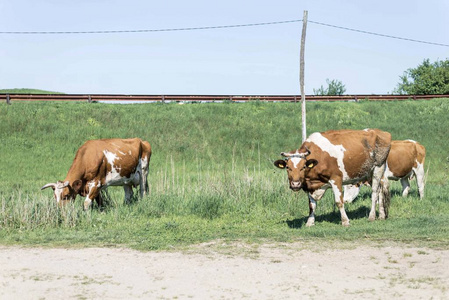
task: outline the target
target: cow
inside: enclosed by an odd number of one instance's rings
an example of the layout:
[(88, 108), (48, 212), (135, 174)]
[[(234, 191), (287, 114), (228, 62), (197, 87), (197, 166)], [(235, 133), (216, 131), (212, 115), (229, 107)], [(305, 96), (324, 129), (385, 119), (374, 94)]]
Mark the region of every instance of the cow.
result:
[[(402, 187), (402, 196), (406, 197), (410, 189), (410, 185), (409, 180), (416, 176), (418, 191), (420, 199), (423, 199), (425, 183), (424, 178), (424, 165), (426, 154), (426, 150), (424, 146), (413, 140), (395, 140), (391, 142), (391, 148), (387, 160), (385, 175), (389, 180), (400, 180)], [(350, 188), (352, 192), (345, 196), (345, 202), (352, 202), (357, 197), (360, 187), (360, 183)]]
[(78, 194), (85, 197), (84, 206), (85, 210), (89, 209), (94, 198), (100, 205), (101, 201), (100, 192), (110, 186), (123, 186), (125, 193), (125, 202), (128, 203), (131, 199), (133, 195), (133, 187), (140, 186), (140, 196), (143, 197), (148, 191), (148, 183), (147, 179), (150, 159), (152, 154), (151, 147), (149, 143), (138, 138), (133, 138), (129, 139), (106, 139), (90, 140), (84, 143), (77, 151), (73, 162), (64, 180), (44, 185), (41, 190), (51, 187), (54, 192), (54, 196), (58, 204), (62, 205), (69, 201), (75, 200)]
[(385, 219), (388, 215), (388, 210), (390, 197), (388, 187), (388, 180), (384, 179), (385, 164), (390, 150), (391, 140), (391, 134), (377, 129), (366, 129), (364, 130), (332, 130), (324, 132), (317, 132), (310, 135), (297, 150), (280, 153), (285, 159), (277, 160), (273, 163), (278, 168), (287, 170), (290, 189), (296, 192), (302, 189), (308, 193), (309, 203), (309, 215), (306, 226), (313, 226), (315, 222), (315, 212), (317, 203), (322, 197), (327, 189), (331, 188), (334, 194), (335, 203), (339, 209), (343, 226), (350, 226), (349, 219), (344, 209), (343, 186), (366, 180), (372, 181), (372, 204), (369, 216), (370, 222), (376, 219), (376, 204), (379, 199), (379, 219)]

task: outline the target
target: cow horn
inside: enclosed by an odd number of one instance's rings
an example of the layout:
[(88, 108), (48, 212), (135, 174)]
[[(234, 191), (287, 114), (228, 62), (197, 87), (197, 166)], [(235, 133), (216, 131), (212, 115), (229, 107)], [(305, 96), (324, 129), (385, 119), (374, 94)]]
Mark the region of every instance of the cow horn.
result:
[(69, 181), (65, 181), (63, 185), (63, 188), (69, 186), (70, 182)]
[(305, 148), (307, 151), (305, 155), (303, 156), (307, 156), (311, 154), (311, 152), (307, 146), (305, 146)]
[(49, 183), (45, 185), (40, 189), (43, 190), (50, 187), (56, 188), (56, 183)]
[(284, 152), (281, 152), (281, 156), (286, 157), (290, 157), (292, 154)]

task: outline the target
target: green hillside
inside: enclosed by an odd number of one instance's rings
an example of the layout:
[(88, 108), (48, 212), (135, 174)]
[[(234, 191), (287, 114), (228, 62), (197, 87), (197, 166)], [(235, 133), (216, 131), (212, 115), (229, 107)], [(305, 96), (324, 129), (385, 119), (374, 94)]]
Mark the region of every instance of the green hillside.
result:
[[(288, 189), (286, 173), (273, 167), (271, 161), (280, 158), (279, 153), (299, 146), (301, 138), (301, 117), (300, 104), (254, 102), (250, 103), (196, 104), (134, 104), (130, 105), (46, 102), (15, 103), (10, 105), (0, 103), (0, 244), (81, 245), (104, 245), (121, 244), (142, 249), (158, 249), (218, 239), (231, 239), (288, 241), (302, 238), (417, 242), (424, 241), (428, 244), (447, 245), (449, 240), (449, 185), (448, 181), (449, 155), (449, 99), (426, 101), (335, 103), (309, 103), (307, 112), (308, 132), (347, 128), (362, 129), (369, 127), (389, 131), (395, 139), (415, 139), (427, 147), (426, 170), (428, 174), (425, 200), (419, 201), (415, 181), (408, 199), (400, 197), (400, 183), (392, 183), (392, 203), (389, 220), (368, 223), (367, 216), (370, 205), (370, 191), (365, 187), (358, 200), (345, 206), (352, 225), (349, 229), (341, 227), (339, 212), (334, 210), (332, 195), (329, 191), (318, 204), (316, 224), (313, 228), (303, 228), (309, 209), (305, 193), (293, 193)], [(131, 205), (123, 205), (123, 189), (109, 188), (110, 201), (104, 210), (95, 209), (87, 213), (82, 211), (82, 199), (61, 210), (56, 207), (50, 190), (40, 191), (40, 187), (49, 182), (64, 179), (77, 150), (87, 139), (140, 137), (150, 142), (153, 149), (149, 179), (151, 187), (150, 196)]]
[(37, 89), (18, 88), (13, 88), (15, 89), (0, 89), (0, 93), (19, 94), (63, 94), (59, 92), (54, 92)]

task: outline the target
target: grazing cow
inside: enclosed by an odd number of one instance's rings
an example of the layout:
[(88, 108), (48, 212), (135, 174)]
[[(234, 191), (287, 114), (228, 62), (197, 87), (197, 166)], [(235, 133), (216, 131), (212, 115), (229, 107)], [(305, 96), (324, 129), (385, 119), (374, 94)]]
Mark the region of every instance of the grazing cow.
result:
[(337, 130), (311, 134), (298, 150), (280, 153), (285, 159), (274, 161), (276, 167), (287, 170), (290, 188), (294, 191), (303, 190), (308, 193), (309, 203), (309, 215), (306, 226), (314, 225), (315, 217), (316, 201), (320, 200), (327, 189), (331, 188), (334, 194), (336, 204), (340, 210), (342, 225), (349, 226), (349, 220), (344, 209), (343, 185), (352, 184), (369, 179), (373, 184), (372, 203), (369, 218), (372, 222), (376, 217), (376, 203), (379, 198), (379, 219), (385, 219), (388, 214), (389, 197), (388, 180), (383, 179), (386, 159), (390, 150), (391, 138), (390, 133), (375, 129), (367, 129), (363, 130)]
[[(387, 163), (385, 173), (385, 177), (391, 180), (400, 180), (402, 187), (402, 196), (406, 197), (410, 189), (410, 185), (409, 180), (415, 176), (416, 178), (419, 195), (421, 200), (424, 196), (424, 164), (426, 153), (425, 147), (416, 141), (410, 140), (406, 140), (402, 141), (391, 141), (391, 149), (387, 159)], [(359, 188), (360, 184), (348, 188), (353, 191), (345, 197), (345, 202), (352, 202), (357, 196), (359, 192)]]
[(51, 187), (54, 191), (55, 200), (61, 205), (67, 201), (74, 200), (78, 194), (85, 197), (84, 208), (86, 210), (90, 207), (92, 200), (96, 199), (99, 204), (101, 203), (100, 191), (110, 186), (123, 186), (125, 193), (125, 202), (129, 202), (133, 195), (133, 187), (140, 186), (140, 196), (143, 197), (148, 190), (148, 183), (147, 179), (148, 173), (149, 163), (151, 155), (151, 147), (149, 143), (138, 138), (130, 139), (110, 139), (90, 140), (83, 144), (78, 150), (74, 160), (69, 170), (65, 180), (54, 183), (49, 183), (43, 186), (41, 190)]

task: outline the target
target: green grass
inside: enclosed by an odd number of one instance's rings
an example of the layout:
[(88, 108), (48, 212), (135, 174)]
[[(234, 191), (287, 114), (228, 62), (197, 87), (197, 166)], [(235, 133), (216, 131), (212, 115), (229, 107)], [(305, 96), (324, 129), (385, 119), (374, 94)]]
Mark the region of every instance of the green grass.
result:
[[(216, 239), (258, 241), (332, 240), (385, 242), (394, 241), (442, 247), (449, 246), (449, 186), (448, 181), (449, 169), (449, 99), (425, 101), (340, 103), (308, 103), (308, 132), (347, 128), (362, 129), (367, 127), (378, 128), (391, 132), (394, 139), (415, 139), (427, 147), (426, 169), (428, 173), (425, 199), (419, 200), (414, 181), (409, 198), (402, 198), (400, 184), (396, 182), (392, 183), (392, 203), (389, 220), (370, 222), (366, 219), (370, 208), (369, 189), (364, 188), (359, 199), (345, 207), (352, 224), (350, 228), (342, 228), (338, 211), (334, 209), (332, 193), (328, 192), (318, 204), (316, 226), (304, 228), (309, 209), (305, 193), (293, 193), (288, 189), (286, 174), (272, 166), (271, 160), (279, 158), (279, 153), (299, 146), (301, 135), (300, 105), (292, 103), (270, 103), (258, 102), (242, 104), (231, 103), (215, 104), (143, 104), (123, 105), (45, 102), (0, 104), (0, 244), (13, 244), (55, 246), (127, 246), (139, 249), (168, 249)], [(110, 188), (108, 203), (104, 210), (94, 209), (87, 213), (82, 210), (82, 198), (62, 209), (56, 207), (50, 190), (39, 191), (41, 186), (65, 177), (79, 146), (90, 138), (139, 137), (150, 142), (153, 149), (149, 178), (150, 195), (129, 205), (123, 205), (124, 194), (122, 188)]]
[(13, 94), (63, 94), (59, 92), (54, 92), (43, 90), (37, 89), (19, 88), (15, 88), (11, 89), (0, 89), (0, 94), (6, 93)]

